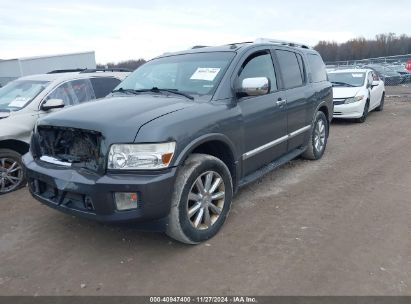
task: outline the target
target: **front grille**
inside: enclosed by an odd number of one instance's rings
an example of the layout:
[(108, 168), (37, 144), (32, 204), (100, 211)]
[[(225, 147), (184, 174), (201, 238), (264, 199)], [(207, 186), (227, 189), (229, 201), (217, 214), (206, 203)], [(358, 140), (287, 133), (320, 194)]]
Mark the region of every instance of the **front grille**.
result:
[(70, 163), (74, 166), (86, 168), (95, 171), (97, 171), (102, 160), (100, 153), (100, 149), (102, 136), (99, 132), (79, 129), (49, 126), (39, 126), (37, 130), (36, 139), (36, 145), (39, 156), (47, 156), (52, 157), (60, 161)]
[(339, 105), (344, 104), (346, 99), (345, 98), (341, 98), (337, 99), (338, 98), (334, 99), (333, 100), (334, 105)]

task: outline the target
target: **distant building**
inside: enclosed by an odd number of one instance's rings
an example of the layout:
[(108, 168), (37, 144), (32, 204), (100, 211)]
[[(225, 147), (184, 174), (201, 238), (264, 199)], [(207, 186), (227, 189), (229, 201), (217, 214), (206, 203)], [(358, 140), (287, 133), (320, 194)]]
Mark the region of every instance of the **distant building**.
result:
[(35, 74), (42, 74), (55, 70), (74, 69), (81, 68), (96, 69), (95, 53), (94, 50), (89, 52), (76, 53), (68, 54), (56, 55), (33, 57), (23, 58), (4, 60), (0, 60), (0, 86), (5, 84), (10, 81), (20, 77)]

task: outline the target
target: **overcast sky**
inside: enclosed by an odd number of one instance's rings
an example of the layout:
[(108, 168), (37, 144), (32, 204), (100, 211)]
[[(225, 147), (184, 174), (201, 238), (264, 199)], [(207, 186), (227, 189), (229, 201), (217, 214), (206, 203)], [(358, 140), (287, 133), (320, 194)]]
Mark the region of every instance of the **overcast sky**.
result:
[(142, 58), (149, 59), (165, 52), (186, 49), (194, 45), (214, 45), (253, 40), (258, 37), (267, 37), (302, 42), (313, 46), (320, 40), (332, 40), (340, 42), (359, 36), (372, 38), (378, 33), (396, 32), (410, 34), (411, 28), (410, 10), (411, 4), (409, 0), (337, 1), (322, 0), (300, 1), (243, 1), (205, 0), (201, 1), (175, 0), (164, 1), (160, 0), (139, 1), (115, 0), (38, 0), (34, 1), (0, 0), (0, 58), (4, 59), (95, 50), (97, 63), (103, 63)]

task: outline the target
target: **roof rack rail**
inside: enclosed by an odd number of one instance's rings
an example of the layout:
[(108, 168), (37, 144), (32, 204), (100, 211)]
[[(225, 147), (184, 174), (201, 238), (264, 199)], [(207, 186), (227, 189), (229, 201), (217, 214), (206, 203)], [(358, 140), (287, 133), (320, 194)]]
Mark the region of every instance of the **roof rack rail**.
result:
[(254, 43), (251, 41), (245, 41), (241, 42), (237, 42), (226, 44), (228, 45), (232, 45), (243, 44)]
[(293, 42), (288, 41), (278, 40), (267, 38), (259, 38), (255, 40), (254, 43), (270, 43), (279, 45), (283, 45), (287, 46), (304, 48), (306, 49), (310, 49), (312, 48), (304, 44)]
[(55, 74), (62, 73), (77, 72), (81, 72), (87, 69), (83, 68), (77, 68), (75, 69), (65, 69), (53, 70), (46, 73), (49, 74)]
[(108, 68), (104, 69), (104, 68), (102, 69), (85, 69), (80, 71), (80, 73), (86, 73), (103, 72), (131, 72), (131, 70), (126, 68)]
[(191, 48), (192, 49), (196, 49), (208, 47), (209, 46), (201, 45), (196, 45)]

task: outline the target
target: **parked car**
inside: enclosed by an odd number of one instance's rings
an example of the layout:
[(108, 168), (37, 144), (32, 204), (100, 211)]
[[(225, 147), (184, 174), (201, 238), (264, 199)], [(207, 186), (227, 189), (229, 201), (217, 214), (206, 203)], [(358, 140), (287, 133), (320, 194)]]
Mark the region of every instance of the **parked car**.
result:
[(333, 111), (331, 83), (327, 79), (324, 63), (317, 52), (303, 45), (260, 39), (253, 43), (238, 43), (215, 47), (198, 48), (157, 57), (140, 67), (116, 88), (110, 97), (99, 102), (81, 105), (47, 116), (39, 121), (34, 132), (30, 152), (23, 157), (32, 196), (41, 202), (63, 212), (103, 222), (134, 221), (153, 221), (164, 224), (163, 228), (169, 236), (184, 243), (195, 244), (209, 239), (219, 231), (229, 212), (233, 196), (239, 188), (256, 180), (266, 173), (300, 155), (308, 159), (319, 160), (326, 149), (329, 126)]
[(401, 84), (404, 80), (404, 79), (401, 74), (385, 66), (376, 64), (371, 64), (373, 65), (368, 65), (364, 67), (364, 68), (373, 70), (379, 77), (382, 81), (383, 80), (385, 85), (389, 86), (393, 86)]
[(104, 97), (130, 73), (123, 71), (119, 72), (90, 70), (85, 70), (69, 73), (66, 69), (45, 74), (26, 76), (13, 81), (0, 89), (0, 194), (7, 193), (25, 185), (25, 177), (21, 163), (21, 155), (25, 154), (29, 149), (30, 136), (37, 119), (57, 110), (58, 108), (67, 107)]
[(329, 72), (328, 77), (333, 85), (333, 90), (334, 110), (333, 114), (334, 118), (355, 119), (361, 123), (365, 122), (369, 112), (373, 110), (382, 111), (384, 106), (385, 88), (384, 83), (372, 69), (350, 69), (348, 70), (341, 70)]
[(396, 65), (390, 65), (389, 68), (394, 71), (398, 73), (402, 76), (403, 80), (403, 83), (410, 83), (411, 81), (411, 71), (409, 71), (404, 67), (406, 66), (402, 64), (398, 64)]

